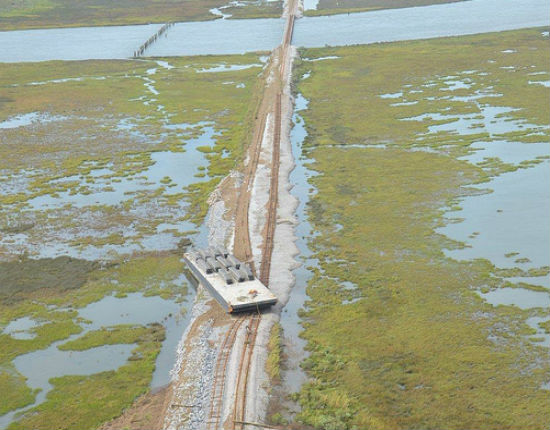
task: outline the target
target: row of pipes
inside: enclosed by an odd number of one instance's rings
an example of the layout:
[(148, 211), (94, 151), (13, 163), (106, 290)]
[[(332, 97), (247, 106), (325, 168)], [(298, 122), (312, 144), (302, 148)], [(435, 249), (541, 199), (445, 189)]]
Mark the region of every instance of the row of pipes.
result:
[(134, 53), (133, 57), (136, 58), (142, 56), (147, 48), (153, 44), (163, 33), (165, 33), (168, 28), (174, 25), (174, 23), (166, 23), (152, 36), (143, 44), (141, 45), (137, 51), (134, 51)]

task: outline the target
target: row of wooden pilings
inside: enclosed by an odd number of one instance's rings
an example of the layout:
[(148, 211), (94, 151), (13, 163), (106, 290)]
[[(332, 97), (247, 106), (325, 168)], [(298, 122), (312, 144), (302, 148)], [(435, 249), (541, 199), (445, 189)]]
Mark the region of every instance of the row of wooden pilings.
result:
[(142, 56), (147, 48), (153, 44), (162, 34), (166, 32), (168, 28), (174, 25), (174, 23), (166, 23), (152, 36), (143, 44), (141, 45), (137, 51), (134, 51), (134, 58)]

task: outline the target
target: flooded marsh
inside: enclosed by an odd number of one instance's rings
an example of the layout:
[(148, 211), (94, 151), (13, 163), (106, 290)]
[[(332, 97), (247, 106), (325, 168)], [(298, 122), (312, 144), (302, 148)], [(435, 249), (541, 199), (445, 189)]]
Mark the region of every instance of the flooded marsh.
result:
[[(114, 417), (138, 395), (148, 390), (150, 386), (157, 387), (167, 384), (178, 340), (186, 326), (187, 310), (193, 301), (194, 290), (182, 275), (180, 258), (175, 254), (136, 256), (130, 261), (98, 266), (87, 272), (83, 282), (68, 289), (59, 284), (44, 285), (27, 269), (26, 283), (38, 284), (38, 288), (20, 288), (15, 298), (4, 299), (0, 305), (1, 370), (1, 381), (4, 392), (20, 392), (21, 396), (2, 397), (0, 425), (11, 428), (25, 428), (31, 424), (36, 429), (54, 421), (64, 428), (70, 428), (64, 420), (71, 404), (67, 402), (66, 409), (59, 409), (54, 405), (69, 396), (80, 402), (69, 382), (78, 377), (91, 392), (100, 391), (106, 396), (112, 398), (112, 406), (98, 413), (93, 403), (72, 412), (72, 425), (80, 427), (90, 419), (89, 414), (95, 415), (92, 422), (99, 424)], [(48, 272), (61, 278), (71, 267), (64, 265)], [(21, 274), (22, 262), (7, 263)], [(132, 389), (122, 395), (122, 391), (131, 381)], [(33, 260), (38, 267), (42, 260)]]
[[(325, 429), (466, 428), (544, 428), (550, 419), (546, 407), (550, 377), (550, 274), (548, 165), (550, 161), (550, 64), (547, 27), (438, 39), (443, 37), (548, 25), (548, 4), (543, 0), (395, 0), (305, 0), (303, 18), (297, 20), (292, 44), (301, 47), (294, 71), (295, 108), (290, 139), (296, 166), (289, 179), (297, 202), (295, 235), (301, 266), (293, 269), (296, 284), (268, 340), (266, 370), (273, 385), (268, 422)], [(225, 205), (209, 207), (215, 189), (228, 174), (238, 183), (267, 79), (267, 52), (280, 44), (285, 22), (282, 1), (188, 0), (185, 7), (173, 0), (105, 5), (99, 0), (79, 2), (27, 0), (0, 6), (0, 31), (0, 55), (0, 394), (0, 425), (0, 429), (102, 428), (125, 411), (141, 408), (156, 390), (163, 391), (188, 357), (175, 355), (189, 322), (197, 291), (183, 273), (182, 251), (192, 244), (206, 245), (208, 229), (223, 231)], [(167, 22), (178, 21), (144, 53), (147, 57), (130, 59), (139, 45)], [(154, 422), (146, 406), (143, 421), (130, 421), (142, 427)]]
[[(5, 258), (22, 253), (44, 257), (53, 257), (64, 254), (91, 259), (106, 258), (110, 254), (156, 249), (163, 250), (175, 247), (179, 240), (192, 232), (205, 214), (205, 198), (225, 174), (234, 166), (242, 154), (249, 103), (263, 66), (257, 54), (233, 58), (234, 64), (227, 64), (225, 58), (177, 59), (170, 63), (150, 61), (59, 63), (54, 69), (46, 63), (7, 65), (0, 91), (7, 101), (0, 112), (5, 127), (0, 128), (0, 184), (2, 208), (0, 212), (0, 254)], [(21, 121), (22, 115), (34, 114), (33, 120)], [(207, 69), (211, 73), (196, 73)]]
[[(192, 241), (203, 241), (207, 198), (221, 180), (238, 164), (244, 153), (258, 85), (267, 58), (258, 54), (230, 57), (207, 57), (122, 61), (103, 61), (7, 64), (0, 83), (0, 189), (0, 279), (3, 284), (0, 300), (0, 391), (14, 393), (0, 402), (0, 428), (94, 428), (116, 417), (140, 395), (169, 383), (177, 346), (189, 320), (187, 311), (196, 293), (182, 273), (181, 250)], [(87, 402), (88, 395), (97, 397), (97, 402)]]
[[(548, 417), (544, 404), (548, 394), (541, 388), (550, 378), (544, 332), (548, 319), (548, 238), (545, 234), (550, 194), (539, 173), (548, 171), (550, 122), (549, 93), (531, 80), (545, 81), (548, 73), (548, 37), (541, 28), (503, 33), (371, 46), (301, 50), (302, 59), (334, 57), (323, 61), (301, 61), (296, 68), (296, 88), (309, 103), (301, 113), (308, 133), (302, 148), (317, 175), (308, 180), (317, 191), (308, 202), (307, 216), (316, 234), (307, 244), (318, 264), (308, 282), (302, 333), (309, 355), (302, 365), (311, 379), (296, 397), (302, 408), (299, 420), (319, 428), (377, 427), (383, 428), (439, 426), (444, 428), (523, 426), (543, 429)], [(516, 223), (521, 211), (529, 222)]]

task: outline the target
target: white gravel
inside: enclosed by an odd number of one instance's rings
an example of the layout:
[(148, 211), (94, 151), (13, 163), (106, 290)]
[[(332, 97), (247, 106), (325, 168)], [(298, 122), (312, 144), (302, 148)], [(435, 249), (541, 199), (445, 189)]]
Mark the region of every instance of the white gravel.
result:
[(253, 257), (257, 273), (260, 271), (261, 257), (261, 250), (263, 242), (262, 234), (266, 221), (266, 208), (269, 198), (269, 193), (271, 169), (272, 149), (272, 137), (273, 133), (272, 126), (273, 121), (272, 114), (268, 114), (265, 127), (264, 134), (262, 138), (260, 155), (255, 177), (252, 182), (251, 197), (248, 215), (251, 245)]
[[(296, 245), (295, 227), (298, 222), (295, 213), (299, 202), (290, 192), (292, 187), (289, 177), (295, 166), (290, 140), (291, 120), (293, 109), (293, 101), (288, 83), (284, 88), (282, 100), (282, 119), (280, 157), (279, 186), (277, 217), (270, 274), (270, 283), (271, 289), (277, 296), (279, 301), (275, 308), (278, 312), (288, 301), (290, 291), (296, 281), (292, 271), (300, 265), (296, 260), (299, 251)], [(296, 54), (296, 49), (292, 46), (290, 54), (293, 58)], [(291, 70), (290, 65), (286, 70)]]
[[(210, 309), (207, 303), (212, 298), (200, 285), (195, 301), (191, 311), (192, 315), (189, 324), (178, 345), (176, 362), (171, 372), (172, 376), (172, 392), (170, 402), (166, 410), (163, 428), (171, 430), (195, 430), (204, 429), (210, 410), (213, 377), (220, 345), (227, 328), (224, 326), (213, 328), (213, 322), (209, 321), (198, 328), (197, 333), (194, 337), (190, 337), (190, 332), (199, 317)], [(234, 223), (224, 219), (225, 205), (218, 187), (209, 198), (210, 209), (207, 217), (208, 237), (209, 245), (214, 246), (223, 245), (228, 237), (233, 234)], [(229, 175), (235, 177), (235, 172)]]
[[(222, 334), (221, 328), (213, 329), (211, 320), (200, 327), (198, 335), (188, 340), (190, 325), (179, 344), (177, 354), (178, 359), (173, 372), (172, 399), (167, 409), (163, 428), (171, 430), (184, 429), (201, 429), (209, 413), (212, 379), (216, 362), (216, 344), (208, 340), (215, 338), (220, 338)], [(193, 320), (208, 310), (208, 306), (200, 300), (195, 303), (192, 316)]]

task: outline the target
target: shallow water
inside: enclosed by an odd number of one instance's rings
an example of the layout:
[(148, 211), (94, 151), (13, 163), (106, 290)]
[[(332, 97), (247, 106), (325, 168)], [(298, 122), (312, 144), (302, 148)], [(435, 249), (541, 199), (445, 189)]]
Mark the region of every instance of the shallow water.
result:
[(32, 112), (30, 113), (24, 114), (11, 117), (4, 121), (0, 122), (0, 129), (11, 129), (30, 125), (34, 123), (45, 123), (67, 119), (66, 117), (60, 116), (54, 116), (37, 112)]
[[(44, 401), (52, 386), (48, 381), (52, 378), (67, 375), (89, 375), (105, 371), (117, 369), (126, 363), (136, 345), (130, 344), (106, 345), (82, 351), (59, 351), (58, 346), (81, 336), (86, 332), (120, 324), (145, 325), (156, 322), (160, 323), (166, 328), (166, 336), (156, 361), (156, 365), (151, 384), (152, 389), (167, 385), (170, 381), (170, 371), (173, 365), (178, 343), (189, 321), (190, 315), (188, 311), (194, 300), (195, 290), (181, 274), (174, 282), (182, 287), (187, 286), (187, 295), (183, 304), (156, 296), (146, 297), (140, 293), (132, 293), (124, 297), (108, 296), (83, 308), (78, 310), (78, 316), (88, 321), (82, 325), (84, 330), (80, 333), (54, 343), (47, 348), (18, 356), (13, 362), (17, 370), (26, 377), (28, 386), (33, 389), (41, 389), (36, 398), (35, 404), (24, 409), (35, 406)], [(38, 324), (30, 318), (20, 318), (7, 326), (4, 330), (17, 331), (31, 329)], [(0, 417), (0, 428), (7, 426), (15, 416), (13, 412)]]
[(156, 322), (160, 322), (166, 327), (166, 337), (156, 362), (156, 367), (151, 384), (152, 388), (157, 388), (169, 383), (170, 379), (169, 373), (172, 367), (178, 342), (189, 320), (188, 310), (194, 299), (195, 292), (182, 273), (177, 281), (182, 287), (186, 284), (188, 293), (185, 302), (181, 304), (156, 296), (146, 297), (139, 293), (128, 294), (126, 298), (120, 298), (108, 296), (97, 302), (91, 304), (79, 311), (79, 316), (91, 321), (90, 325), (86, 325), (86, 330), (97, 330), (101, 328), (121, 324), (128, 324), (145, 325)]
[(550, 291), (550, 274), (545, 276), (531, 277), (514, 277), (506, 278), (507, 281), (514, 283), (524, 283), (535, 286), (541, 286), (546, 288)]
[[(455, 259), (470, 260), (476, 258), (486, 258), (498, 267), (505, 268), (520, 267), (524, 269), (546, 266), (550, 263), (550, 247), (548, 241), (550, 234), (550, 225), (548, 221), (550, 212), (550, 194), (547, 187), (550, 182), (549, 162), (545, 162), (530, 168), (522, 169), (493, 178), (490, 182), (475, 187), (481, 189), (490, 189), (494, 191), (480, 196), (473, 196), (465, 198), (459, 203), (462, 209), (448, 215), (453, 218), (464, 218), (462, 222), (449, 224), (437, 231), (455, 240), (467, 243), (470, 247), (462, 249), (446, 251), (447, 255)], [(528, 262), (515, 262), (521, 258), (529, 258)], [(504, 255), (515, 252), (519, 253), (511, 258)], [(474, 237), (469, 237), (475, 232), (480, 233)]]
[[(304, 17), (296, 21), (293, 44), (297, 46), (313, 47), (334, 46), (429, 38), (489, 32), (548, 25), (550, 21), (550, 6), (546, 0), (474, 0), (470, 1), (401, 9), (394, 9), (319, 17)], [(0, 62), (100, 59), (114, 59), (129, 58), (144, 41), (158, 30), (161, 24), (125, 26), (73, 28), (0, 32)], [(223, 54), (240, 54), (253, 51), (270, 51), (280, 44), (285, 21), (281, 19), (253, 19), (231, 20), (220, 19), (212, 21), (177, 23), (146, 51), (146, 56), (169, 56)], [(313, 7), (314, 0), (305, 7)]]
[(547, 88), (550, 88), (550, 81), (529, 81), (529, 84), (537, 85), (541, 85)]
[(63, 341), (55, 344), (46, 349), (34, 352), (16, 357), (13, 362), (18, 371), (27, 378), (27, 385), (33, 389), (39, 388), (43, 390), (37, 395), (36, 404), (41, 403), (51, 389), (50, 379), (67, 375), (88, 375), (111, 370), (115, 370), (126, 363), (136, 345), (132, 344), (106, 345), (82, 351), (61, 351), (56, 347)]
[(526, 160), (532, 160), (538, 157), (546, 156), (550, 154), (550, 145), (547, 143), (527, 143), (508, 141), (493, 141), (489, 143), (483, 142), (476, 142), (469, 147), (477, 151), (463, 158), (474, 164), (482, 162), (488, 158), (498, 158), (503, 162), (509, 164), (517, 165)]
[(527, 324), (537, 332), (533, 337), (537, 338), (538, 340), (543, 346), (550, 347), (550, 334), (546, 333), (544, 329), (539, 326), (539, 324), (548, 320), (548, 318), (538, 317), (531, 317), (526, 320)]
[[(461, 210), (447, 213), (446, 218), (454, 221), (436, 230), (454, 240), (465, 243), (467, 247), (463, 249), (445, 251), (448, 256), (461, 261), (484, 257), (500, 268), (520, 267), (526, 269), (548, 265), (550, 261), (550, 225), (547, 218), (550, 213), (550, 193), (547, 186), (550, 180), (549, 160), (540, 160), (540, 164), (512, 172), (505, 172), (486, 183), (472, 186), (487, 193), (463, 198), (459, 203)], [(404, 118), (405, 121), (423, 121), (427, 119), (444, 122), (429, 126), (426, 135), (441, 133), (463, 136), (487, 132), (488, 138), (473, 143), (470, 147), (474, 151), (460, 158), (473, 164), (477, 164), (496, 159), (514, 166), (550, 155), (550, 145), (542, 135), (540, 143), (524, 143), (506, 139), (506, 133), (523, 132), (537, 134), (548, 129), (511, 116), (514, 108), (478, 103), (479, 96), (500, 96), (490, 92), (478, 90), (469, 95), (459, 97), (462, 101), (476, 104), (478, 112), (462, 115), (426, 113), (416, 117)], [(475, 79), (474, 71), (466, 71), (468, 81)], [(449, 76), (444, 82), (458, 82), (455, 76)], [(403, 93), (381, 95), (382, 97), (399, 96)], [(510, 252), (519, 254), (506, 257)]]
[[(69, 204), (79, 208), (96, 204), (109, 205), (117, 205), (130, 198), (129, 194), (144, 190), (154, 190), (160, 187), (164, 178), (169, 178), (171, 184), (175, 184), (174, 190), (180, 191), (185, 187), (193, 183), (204, 181), (209, 179), (207, 175), (201, 178), (194, 176), (200, 172), (199, 167), (207, 167), (208, 163), (204, 153), (196, 148), (205, 145), (210, 146), (217, 134), (212, 126), (202, 127), (202, 133), (199, 137), (191, 139), (186, 143), (184, 152), (161, 151), (151, 153), (151, 160), (155, 163), (139, 174), (139, 178), (131, 177), (122, 177), (120, 182), (113, 184), (111, 178), (107, 175), (112, 175), (114, 171), (102, 167), (91, 171), (90, 175), (96, 178), (95, 184), (86, 184), (86, 176), (76, 176), (64, 177), (51, 183), (77, 181), (82, 185), (86, 185), (92, 192), (88, 194), (77, 193), (73, 194), (69, 191), (58, 193), (58, 196), (46, 195), (39, 196), (28, 201), (33, 210), (42, 210), (62, 206)], [(107, 185), (113, 185), (113, 189), (109, 191), (102, 191)], [(106, 176), (103, 180), (100, 176)]]
[(196, 70), (197, 73), (212, 73), (227, 72), (243, 70), (256, 67), (263, 67), (263, 64), (256, 64), (252, 63), (254, 64), (236, 65), (225, 64), (214, 67), (199, 69)]
[(31, 330), (41, 325), (41, 323), (29, 317), (22, 317), (12, 321), (3, 329), (3, 333), (11, 336), (12, 338), (22, 340), (35, 338), (36, 334)]
[[(52, 378), (67, 375), (89, 375), (105, 371), (115, 370), (125, 364), (135, 346), (134, 344), (109, 345), (93, 348), (83, 351), (61, 351), (56, 348), (59, 344), (66, 343), (67, 339), (55, 343), (46, 349), (18, 356), (12, 361), (17, 370), (27, 378), (26, 384), (33, 389), (40, 389), (35, 399), (35, 403), (24, 408), (19, 409), (0, 416), (0, 429), (4, 429), (15, 419), (15, 415), (41, 403), (45, 400), (47, 393), (53, 388), (49, 381)], [(74, 335), (68, 339), (74, 339), (80, 335)]]
[(302, 151), (302, 146), (307, 133), (304, 122), (301, 118), (299, 111), (307, 108), (307, 100), (299, 93), (295, 100), (295, 109), (293, 117), (294, 124), (290, 136), (295, 167), (290, 176), (290, 181), (292, 185), (291, 194), (298, 199), (298, 205), (296, 211), (296, 215), (298, 222), (295, 232), (297, 237), (296, 244), (298, 248), (301, 266), (294, 270), (295, 284), (290, 291), (289, 300), (282, 312), (280, 322), (284, 332), (285, 342), (285, 351), (287, 358), (285, 362), (287, 366), (282, 373), (282, 379), (285, 393), (297, 392), (307, 379), (305, 372), (300, 367), (300, 363), (309, 355), (304, 349), (306, 345), (306, 341), (300, 338), (298, 334), (302, 331), (301, 320), (298, 315), (298, 311), (303, 308), (307, 298), (306, 289), (308, 282), (312, 275), (310, 268), (318, 265), (318, 261), (312, 257), (312, 253), (308, 247), (308, 239), (314, 237), (313, 229), (308, 220), (306, 209), (306, 205), (310, 197), (316, 193), (308, 182), (308, 179), (316, 174), (305, 166), (309, 161)]
[(516, 306), (522, 309), (528, 309), (540, 307), (542, 308), (546, 308), (550, 307), (550, 292), (545, 292), (535, 291), (519, 288), (502, 288), (485, 293), (479, 293), (489, 303), (493, 305), (511, 305)]

